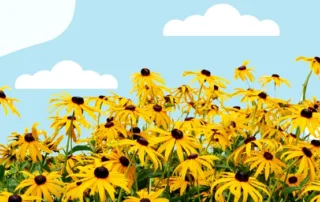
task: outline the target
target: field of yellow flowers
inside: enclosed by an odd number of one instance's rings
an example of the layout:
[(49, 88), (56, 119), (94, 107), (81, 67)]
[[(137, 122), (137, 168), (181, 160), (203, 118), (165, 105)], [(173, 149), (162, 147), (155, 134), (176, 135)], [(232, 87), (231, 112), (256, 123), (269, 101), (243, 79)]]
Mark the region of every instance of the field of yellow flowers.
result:
[[(306, 100), (306, 92), (309, 79), (312, 74), (320, 75), (320, 58), (297, 57), (297, 61), (306, 61), (310, 66), (310, 71), (303, 85), (301, 102), (297, 103), (272, 97), (262, 90), (237, 88), (231, 94), (225, 91), (229, 81), (215, 75), (204, 69), (198, 72), (186, 71), (182, 75), (194, 78), (190, 83), (197, 83), (197, 89), (188, 84), (173, 89), (167, 88), (161, 75), (146, 68), (132, 75), (133, 88), (131, 93), (135, 93), (138, 99), (137, 103), (113, 93), (107, 96), (89, 97), (72, 96), (64, 92), (50, 99), (51, 126), (55, 132), (50, 134), (40, 128), (39, 123), (35, 123), (24, 131), (12, 132), (6, 145), (0, 145), (0, 202), (29, 202), (33, 201), (62, 202), (136, 202), (231, 201), (277, 202), (284, 201), (320, 201), (320, 142), (319, 138), (320, 114), (320, 102), (315, 98)], [(0, 88), (0, 104), (5, 114), (11, 113), (20, 116), (15, 104), (19, 100), (8, 96), (7, 86)], [(234, 78), (247, 83), (255, 82), (252, 68), (248, 67), (250, 61), (245, 61), (241, 66), (235, 69)], [(258, 79), (262, 86), (273, 85), (275, 90), (283, 85), (290, 87), (290, 82), (276, 74), (263, 76)], [(247, 107), (233, 106), (225, 106), (225, 101), (234, 97)], [(87, 130), (91, 135), (87, 137), (82, 136), (83, 130)], [(178, 114), (176, 119), (172, 114)]]

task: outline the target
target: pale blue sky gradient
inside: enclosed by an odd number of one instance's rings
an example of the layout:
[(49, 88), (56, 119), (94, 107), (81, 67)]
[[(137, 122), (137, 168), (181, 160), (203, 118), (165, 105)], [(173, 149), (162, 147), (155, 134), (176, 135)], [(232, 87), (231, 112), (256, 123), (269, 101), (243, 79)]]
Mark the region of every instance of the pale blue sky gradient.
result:
[[(103, 74), (113, 74), (117, 79), (120, 87), (115, 92), (127, 97), (131, 87), (130, 75), (144, 67), (148, 67), (153, 71), (160, 72), (166, 80), (169, 87), (176, 87), (188, 81), (192, 78), (182, 78), (182, 71), (189, 70), (208, 69), (215, 75), (224, 77), (232, 81), (234, 69), (247, 59), (251, 60), (251, 65), (256, 68), (255, 76), (277, 73), (292, 82), (292, 88), (283, 87), (276, 92), (282, 98), (292, 98), (296, 101), (300, 98), (301, 86), (309, 70), (308, 63), (294, 62), (295, 58), (300, 55), (311, 56), (319, 55), (319, 43), (320, 29), (318, 25), (320, 1), (316, 0), (311, 1), (267, 0), (260, 1), (248, 0), (237, 1), (233, 0), (226, 1), (206, 0), (193, 1), (189, 0), (177, 0), (149, 1), (145, 0), (123, 1), (110, 0), (106, 1), (99, 0), (92, 1), (78, 0), (73, 21), (68, 29), (59, 37), (49, 42), (25, 49), (0, 58), (0, 86), (7, 85), (14, 87), (15, 79), (22, 74), (33, 74), (40, 70), (49, 70), (57, 63), (63, 60), (72, 60), (78, 63), (85, 69), (90, 69)], [(182, 19), (195, 14), (203, 15), (207, 9), (218, 3), (226, 3), (230, 4), (239, 10), (241, 14), (253, 15), (261, 19), (271, 19), (277, 22), (280, 27), (281, 37), (162, 37), (162, 30), (165, 24), (172, 19)], [(0, 115), (1, 130), (0, 143), (6, 143), (6, 138), (12, 131), (23, 132), (25, 127), (31, 127), (33, 123), (39, 121), (41, 129), (49, 129), (50, 122), (46, 119), (50, 116), (47, 109), (50, 95), (61, 92), (60, 90), (13, 90), (5, 92), (9, 96), (17, 98), (21, 101), (17, 106), (22, 115), (21, 119), (11, 115), (6, 118), (1, 108)], [(308, 99), (312, 95), (320, 97), (318, 89), (320, 82), (316, 77), (312, 75), (308, 92)], [(99, 95), (108, 92), (101, 90), (86, 90), (68, 91), (74, 95)], [(229, 86), (230, 90), (237, 86), (247, 88), (246, 83), (236, 82)]]

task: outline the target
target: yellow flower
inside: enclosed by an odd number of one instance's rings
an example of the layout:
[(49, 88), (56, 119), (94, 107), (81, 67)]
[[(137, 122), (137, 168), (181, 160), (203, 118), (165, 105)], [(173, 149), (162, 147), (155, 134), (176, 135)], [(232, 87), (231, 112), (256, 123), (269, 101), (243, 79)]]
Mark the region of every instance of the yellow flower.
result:
[(242, 79), (240, 80), (245, 81), (247, 79), (249, 79), (251, 82), (254, 81), (254, 76), (252, 74), (253, 68), (248, 68), (247, 65), (248, 65), (250, 61), (247, 60), (242, 64), (243, 65), (235, 69), (235, 71), (234, 78), (237, 79)]
[(145, 153), (150, 158), (153, 164), (154, 170), (155, 172), (159, 167), (162, 168), (162, 165), (160, 159), (163, 159), (162, 155), (156, 151), (152, 148), (157, 142), (150, 140), (152, 141), (148, 141), (148, 139), (141, 137), (137, 137), (137, 139), (135, 140), (131, 140), (127, 139), (121, 140), (116, 144), (120, 146), (123, 145), (130, 145), (130, 147), (129, 152), (133, 152), (137, 154), (139, 158), (141, 165), (144, 166), (145, 162)]
[(162, 193), (165, 190), (163, 189), (159, 189), (159, 190), (155, 192), (153, 191), (150, 192), (143, 190), (138, 191), (137, 194), (139, 197), (128, 196), (123, 202), (169, 202), (169, 200), (164, 198), (159, 198), (159, 197)]
[(108, 142), (119, 138), (119, 134), (121, 134), (125, 137), (127, 137), (127, 133), (125, 128), (120, 122), (115, 120), (112, 118), (108, 118), (106, 123), (100, 125), (100, 126), (96, 131), (94, 135), (100, 140), (102, 139), (106, 139), (107, 141)]
[[(207, 178), (201, 178), (200, 178), (196, 181), (192, 174), (189, 174), (189, 173), (184, 177), (180, 176), (176, 176), (170, 177), (169, 182), (170, 192), (179, 191), (180, 196), (182, 196), (188, 188), (190, 188), (193, 184), (198, 183), (196, 184), (200, 186), (202, 185), (207, 186), (208, 184)], [(165, 186), (166, 186), (167, 180), (165, 180), (164, 185)], [(206, 176), (207, 177), (207, 173)]]
[(70, 115), (73, 111), (74, 113), (74, 117), (78, 118), (79, 117), (83, 117), (83, 112), (89, 113), (87, 114), (94, 119), (96, 119), (95, 112), (100, 112), (100, 110), (96, 108), (92, 107), (88, 105), (88, 101), (83, 98), (84, 97), (74, 96), (72, 97), (69, 93), (65, 92), (64, 92), (60, 95), (54, 95), (58, 97), (56, 98), (50, 99), (50, 103), (52, 103), (50, 107), (51, 111), (51, 114), (55, 109), (56, 111), (57, 116), (58, 115), (62, 109), (66, 109), (66, 113)]
[[(63, 192), (62, 185), (63, 187), (64, 183), (58, 179), (61, 177), (58, 173), (59, 172), (55, 172), (47, 173), (49, 172), (44, 172), (41, 174), (38, 173), (32, 174), (25, 171), (21, 171), (21, 173), (25, 174), (29, 178), (24, 180), (16, 187), (15, 191), (20, 190), (26, 187), (28, 187), (24, 194), (27, 196), (37, 196), (38, 198), (42, 198), (42, 197), (49, 202), (53, 202), (53, 198), (52, 198), (51, 194), (59, 198)], [(40, 199), (35, 200), (38, 202), (43, 201)]]
[(43, 151), (47, 153), (51, 153), (51, 150), (47, 147), (41, 142), (39, 141), (38, 136), (38, 132), (36, 128), (37, 124), (39, 123), (35, 123), (32, 127), (32, 131), (33, 132), (29, 133), (27, 127), (25, 130), (25, 134), (19, 136), (19, 140), (15, 142), (12, 143), (12, 146), (18, 146), (18, 149), (16, 154), (19, 161), (25, 161), (25, 158), (28, 153), (34, 163), (38, 161), (38, 158), (41, 162), (43, 160), (42, 156), (41, 151)]
[[(302, 195), (307, 194), (309, 195), (310, 194), (306, 192), (314, 191), (319, 192), (320, 190), (320, 181), (318, 180), (319, 181), (314, 181), (310, 183), (305, 186), (302, 192)], [(316, 202), (320, 201), (320, 196), (319, 194), (315, 196), (309, 201), (312, 202), (316, 201)]]
[(215, 199), (218, 201), (225, 201), (225, 199), (223, 195), (223, 193), (228, 187), (230, 192), (230, 193), (234, 195), (234, 201), (236, 202), (240, 200), (241, 194), (243, 198), (242, 202), (243, 201), (244, 202), (248, 201), (248, 195), (250, 195), (255, 202), (260, 202), (264, 201), (262, 196), (257, 189), (258, 189), (269, 195), (266, 185), (260, 182), (255, 178), (254, 177), (250, 177), (248, 173), (242, 172), (232, 173), (228, 172), (224, 172), (218, 175), (218, 179), (211, 185), (211, 189), (212, 189), (218, 185), (220, 185), (215, 193)]
[(173, 89), (173, 96), (177, 99), (178, 103), (187, 102), (194, 102), (194, 97), (197, 95), (198, 91), (197, 89), (193, 88), (188, 85), (183, 85), (175, 89)]
[(142, 68), (144, 69), (141, 69), (140, 73), (135, 73), (130, 77), (132, 80), (133, 84), (139, 88), (144, 88), (146, 85), (151, 88), (160, 84), (165, 84), (165, 80), (162, 78), (160, 73), (155, 72), (151, 72), (150, 69), (146, 68)]
[(205, 174), (203, 169), (210, 170), (214, 169), (213, 168), (214, 162), (215, 160), (219, 160), (219, 158), (213, 155), (206, 155), (200, 156), (197, 154), (190, 154), (185, 161), (181, 162), (175, 169), (174, 172), (175, 174), (179, 174), (182, 178), (186, 177), (188, 170), (193, 175), (196, 180), (198, 180), (200, 178), (204, 179), (205, 178)]
[(310, 64), (311, 71), (312, 69), (314, 73), (314, 74), (319, 75), (320, 75), (320, 58), (318, 57), (309, 58), (307, 57), (301, 56), (297, 58), (296, 57), (296, 61), (300, 61), (301, 60), (307, 62), (311, 63)]
[(1, 192), (0, 195), (0, 201), (3, 202), (33, 202), (35, 200), (41, 200), (41, 196), (40, 198), (38, 197), (22, 195), (12, 193), (8, 192)]
[(0, 145), (0, 164), (5, 166), (5, 168), (8, 168), (17, 160), (16, 155), (16, 149), (11, 145), (6, 146), (1, 144)]
[(171, 123), (171, 118), (168, 116), (167, 111), (165, 107), (158, 104), (151, 104), (146, 106), (146, 113), (149, 115), (150, 119), (150, 123), (156, 123), (154, 124), (158, 127), (161, 127), (165, 129), (167, 129), (168, 128), (170, 123)]
[(284, 152), (281, 156), (282, 159), (283, 157), (285, 161), (294, 160), (295, 164), (299, 164), (297, 174), (302, 174), (305, 176), (309, 175), (311, 180), (314, 180), (316, 177), (316, 173), (318, 170), (318, 166), (316, 165), (314, 157), (312, 151), (308, 148), (303, 146), (305, 145), (297, 145), (299, 146), (291, 145), (287, 145), (283, 147), (290, 150)]
[(88, 103), (89, 103), (93, 101), (95, 102), (95, 108), (99, 109), (104, 106), (108, 105), (108, 96), (102, 95), (101, 95), (97, 97), (89, 97), (88, 99)]
[(94, 195), (95, 193), (99, 194), (100, 201), (106, 201), (106, 191), (113, 201), (115, 198), (116, 187), (120, 187), (129, 193), (129, 189), (127, 188), (128, 182), (124, 175), (118, 172), (112, 170), (105, 164), (100, 164), (88, 165), (89, 166), (79, 167), (80, 172), (75, 174), (71, 174), (70, 176), (74, 176), (80, 178), (77, 182), (81, 182), (81, 185), (79, 185), (79, 190), (83, 191), (87, 189), (91, 189), (90, 195)]
[(185, 71), (183, 74), (183, 76), (193, 75), (197, 76), (190, 82), (192, 83), (196, 81), (198, 81), (200, 85), (203, 85), (204, 83), (208, 83), (210, 87), (211, 86), (216, 85), (223, 88), (227, 86), (225, 85), (229, 83), (229, 81), (223, 78), (212, 75), (211, 76), (211, 72), (209, 70), (203, 69), (203, 70), (196, 72), (189, 71)]
[(13, 114), (16, 114), (19, 118), (20, 116), (20, 114), (14, 105), (14, 102), (18, 102), (20, 101), (14, 98), (7, 97), (7, 96), (4, 92), (5, 89), (11, 89), (7, 86), (4, 86), (0, 88), (0, 106), (1, 104), (4, 110), (6, 116), (7, 114), (8, 116), (8, 110), (7, 106), (11, 110)]
[(282, 161), (277, 158), (276, 159), (275, 153), (270, 152), (266, 150), (265, 151), (263, 150), (264, 151), (259, 151), (253, 152), (253, 155), (246, 160), (245, 163), (249, 163), (250, 167), (250, 171), (256, 168), (256, 171), (254, 177), (259, 177), (257, 176), (263, 172), (264, 172), (265, 176), (265, 180), (269, 180), (269, 174), (275, 173), (276, 174), (281, 174), (282, 172), (282, 168), (286, 166)]
[(285, 79), (280, 77), (278, 74), (273, 74), (270, 76), (263, 76), (259, 78), (259, 81), (262, 85), (263, 88), (266, 84), (271, 82), (272, 80), (274, 83), (274, 85), (280, 87), (282, 83), (288, 86), (288, 87), (292, 87), (291, 86), (288, 80)]
[(144, 109), (137, 107), (134, 105), (126, 105), (128, 106), (117, 108), (119, 107), (116, 107), (110, 106), (109, 112), (111, 117), (115, 117), (113, 118), (118, 121), (122, 124), (131, 125), (135, 126), (137, 124), (139, 117), (140, 117), (146, 121), (147, 122), (149, 122), (150, 118)]

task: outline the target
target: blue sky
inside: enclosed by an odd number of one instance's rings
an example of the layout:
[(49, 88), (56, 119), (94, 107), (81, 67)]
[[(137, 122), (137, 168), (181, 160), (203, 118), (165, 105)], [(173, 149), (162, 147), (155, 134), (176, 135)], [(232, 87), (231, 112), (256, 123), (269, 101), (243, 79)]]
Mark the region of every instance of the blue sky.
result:
[[(64, 33), (54, 40), (31, 47), (0, 57), (0, 86), (8, 85), (14, 88), (17, 77), (23, 74), (33, 74), (40, 70), (49, 70), (57, 63), (63, 60), (71, 60), (76, 62), (86, 69), (93, 70), (101, 74), (111, 74), (117, 78), (119, 86), (115, 92), (124, 96), (128, 95), (131, 87), (130, 75), (144, 67), (148, 67), (153, 71), (160, 72), (166, 80), (169, 87), (176, 87), (188, 81), (192, 78), (182, 78), (182, 71), (189, 70), (208, 69), (215, 75), (224, 77), (232, 81), (233, 71), (247, 59), (251, 60), (251, 66), (255, 67), (255, 77), (276, 73), (292, 81), (292, 88), (283, 87), (276, 92), (283, 98), (292, 98), (296, 101), (300, 98), (301, 86), (309, 70), (308, 64), (294, 61), (296, 57), (301, 55), (314, 57), (319, 54), (319, 39), (320, 29), (317, 25), (320, 15), (318, 11), (320, 1), (289, 1), (265, 0), (261, 1), (247, 0), (240, 1), (232, 0), (227, 1), (203, 0), (198, 1), (184, 0), (143, 1), (139, 0), (122, 2), (114, 0), (102, 1), (91, 1), (77, 0), (74, 17), (71, 24)], [(260, 19), (273, 19), (279, 26), (282, 34), (278, 37), (164, 37), (162, 31), (165, 24), (172, 19), (184, 19), (189, 16), (197, 14), (202, 15), (212, 6), (220, 3), (227, 3), (238, 9), (241, 14), (247, 14), (255, 16)], [(61, 92), (61, 90), (18, 90), (14, 89), (6, 92), (8, 96), (18, 98), (21, 102), (16, 106), (22, 115), (21, 119), (11, 115), (7, 117), (0, 113), (1, 132), (0, 143), (6, 143), (6, 136), (13, 132), (23, 132), (25, 127), (30, 127), (35, 122), (41, 122), (40, 129), (48, 129), (50, 124), (48, 120), (48, 101), (52, 94)], [(320, 81), (316, 77), (312, 76), (307, 96), (319, 96), (318, 86)], [(73, 90), (69, 92), (73, 95), (95, 95), (106, 94), (107, 90)], [(247, 88), (246, 83), (236, 82), (229, 87), (230, 90), (237, 86)]]

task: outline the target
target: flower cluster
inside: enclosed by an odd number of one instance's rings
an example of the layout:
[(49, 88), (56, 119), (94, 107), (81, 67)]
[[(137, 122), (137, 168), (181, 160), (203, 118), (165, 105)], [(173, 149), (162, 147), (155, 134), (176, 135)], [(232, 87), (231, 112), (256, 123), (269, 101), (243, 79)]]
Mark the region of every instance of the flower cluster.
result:
[[(320, 102), (314, 96), (311, 100), (306, 99), (306, 92), (309, 79), (312, 74), (320, 75), (320, 58), (298, 57), (297, 61), (302, 60), (310, 63), (310, 71), (303, 85), (302, 100), (298, 103), (271, 96), (266, 90), (251, 88), (251, 83), (256, 81), (248, 60), (234, 70), (234, 78), (243, 81), (249, 88), (236, 88), (232, 93), (226, 92), (229, 80), (213, 75), (209, 70), (185, 71), (182, 75), (193, 77), (192, 82), (173, 88), (168, 88), (160, 74), (143, 67), (140, 72), (132, 74), (133, 87), (131, 93), (135, 93), (137, 99), (130, 99), (114, 93), (95, 97), (87, 97), (73, 96), (66, 92), (54, 96), (49, 100), (53, 134), (39, 129), (40, 124), (36, 123), (22, 132), (13, 132), (8, 138), (7, 144), (0, 144), (0, 201), (17, 202), (45, 201), (50, 202), (122, 201), (127, 202), (210, 201), (289, 201), (320, 201)], [(7, 96), (5, 92), (8, 86), (0, 88), (0, 104), (6, 115), (10, 111), (15, 115), (20, 116), (15, 104), (18, 100)], [(290, 88), (289, 81), (275, 74), (257, 79), (263, 87), (273, 84), (274, 93), (283, 84)], [(239, 98), (239, 106), (226, 106), (226, 100)]]

